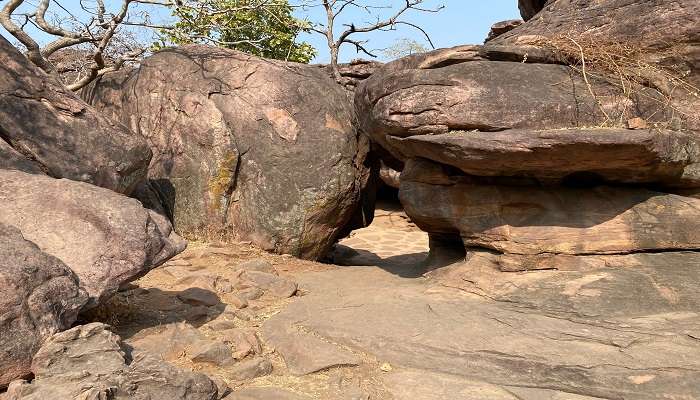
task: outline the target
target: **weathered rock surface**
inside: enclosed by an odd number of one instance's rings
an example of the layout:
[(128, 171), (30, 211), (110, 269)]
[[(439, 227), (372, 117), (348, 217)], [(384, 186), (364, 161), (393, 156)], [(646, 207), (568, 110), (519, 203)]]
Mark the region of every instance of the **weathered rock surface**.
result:
[(521, 20), (516, 19), (512, 20), (501, 21), (496, 23), (491, 26), (490, 31), (485, 41), (488, 42), (522, 24), (524, 22)]
[(549, 130), (509, 130), (497, 132), (455, 132), (439, 135), (419, 135), (402, 138), (389, 138), (390, 143), (408, 158), (423, 158), (455, 167), (470, 175), (489, 177), (495, 176), (533, 178), (544, 184), (557, 184), (577, 173), (596, 174), (602, 181), (624, 183), (661, 183), (673, 186), (697, 187), (700, 183), (700, 176), (697, 172), (700, 161), (700, 140), (693, 134), (675, 131), (612, 129), (553, 129)]
[[(130, 193), (138, 183), (145, 178), (151, 153), (144, 139), (129, 131), (125, 126), (111, 121), (65, 88), (54, 78), (47, 75), (28, 60), (4, 38), (0, 38), (0, 143), (1, 167), (19, 169), (32, 173), (43, 172), (54, 177), (87, 182), (122, 193)], [(5, 155), (12, 148), (15, 161), (9, 166)]]
[(139, 202), (108, 190), (84, 183), (38, 175), (33, 175), (18, 171), (0, 170), (0, 222), (18, 227), (26, 239), (35, 243), (42, 251), (63, 261), (79, 278), (81, 287), (85, 289), (90, 297), (87, 307), (94, 306), (117, 291), (119, 286), (139, 277), (183, 250), (187, 243), (174, 233), (170, 224), (164, 217), (142, 207)]
[(612, 119), (641, 117), (647, 120), (664, 120), (668, 117), (653, 99), (661, 99), (660, 94), (650, 89), (640, 89), (639, 97), (623, 98), (615, 87), (602, 80), (588, 78), (597, 97), (592, 96), (583, 78), (566, 66), (499, 61), (483, 61), (478, 47), (462, 48), (441, 50), (392, 62), (377, 71), (357, 88), (355, 100), (361, 129), (398, 159), (406, 158), (387, 139), (392, 136), (401, 137), (472, 130), (497, 131), (508, 129), (551, 129), (600, 126), (606, 119), (602, 110)]
[(58, 400), (89, 399), (157, 399), (190, 400), (217, 400), (217, 386), (204, 375), (180, 370), (147, 353), (129, 352), (122, 343), (120, 337), (110, 332), (105, 324), (93, 323), (74, 328), (55, 335), (43, 345), (33, 360), (32, 371), (36, 376), (31, 383), (15, 381), (8, 391), (8, 400), (32, 399), (37, 400), (54, 399)]
[(460, 235), (466, 247), (488, 248), (502, 253), (525, 254), (614, 254), (637, 252), (658, 252), (676, 250), (700, 250), (700, 200), (638, 188), (607, 187), (603, 186), (588, 188), (485, 185), (468, 182), (470, 178), (457, 175), (451, 176), (441, 171), (439, 166), (426, 161), (418, 162), (411, 161), (402, 173), (400, 197), (407, 213), (420, 228), (431, 233)]
[[(493, 43), (508, 44), (521, 44), (530, 37), (536, 36), (553, 38), (564, 35), (584, 41), (605, 44), (623, 43), (627, 46), (638, 50), (640, 54), (649, 61), (663, 64), (682, 63), (697, 79), (700, 68), (698, 64), (700, 46), (697, 41), (700, 34), (700, 4), (693, 0), (682, 0), (678, 1), (664, 0), (645, 1), (613, 0), (602, 2), (579, 0), (564, 0), (550, 1), (544, 6), (545, 0), (520, 0), (519, 4), (522, 16), (527, 22), (497, 38)], [(531, 18), (535, 13), (539, 13), (536, 18)]]
[(87, 295), (78, 287), (78, 280), (74, 273), (60, 260), (43, 252), (33, 243), (25, 239), (19, 230), (11, 226), (0, 223), (0, 302), (0, 388), (4, 387), (12, 380), (25, 377), (30, 373), (31, 360), (45, 339), (62, 330), (69, 328), (76, 319), (79, 310), (87, 301)]
[(341, 347), (306, 332), (298, 330), (295, 325), (297, 321), (293, 319), (276, 318), (267, 323), (263, 327), (264, 340), (280, 354), (284, 359), (288, 369), (294, 375), (301, 376), (338, 366), (358, 365), (360, 361), (358, 357)]
[(310, 399), (309, 397), (289, 391), (284, 389), (272, 387), (248, 387), (234, 392), (224, 398), (227, 400), (306, 400)]
[[(429, 280), (400, 278), (377, 269), (355, 267), (347, 270), (309, 274), (299, 279), (310, 292), (270, 319), (270, 324), (284, 323), (334, 343), (343, 345), (393, 367), (382, 378), (383, 384), (395, 398), (438, 399), (505, 399), (512, 400), (620, 398), (638, 399), (695, 398), (700, 394), (700, 361), (692, 355), (700, 351), (700, 319), (697, 312), (700, 257), (696, 254), (669, 253), (632, 255), (643, 267), (633, 269), (625, 259), (619, 264), (606, 263), (585, 267), (580, 265), (560, 271), (538, 271), (525, 274), (475, 269), (473, 264), (460, 267), (452, 277), (436, 276)], [(501, 291), (489, 288), (498, 284)]]
[[(578, 44), (589, 59), (608, 51), (628, 59), (620, 58), (615, 63), (624, 65), (630, 59), (641, 61), (636, 67), (634, 63), (624, 66), (625, 73), (638, 76), (666, 94), (675, 109), (686, 121), (687, 126), (700, 132), (700, 117), (697, 112), (699, 105), (697, 89), (700, 85), (700, 4), (694, 0), (665, 0), (643, 1), (614, 0), (601, 2), (581, 0), (564, 0), (550, 1), (542, 8), (544, 1), (525, 1), (520, 1), (521, 11), (526, 20), (538, 10), (539, 14), (524, 24), (498, 37), (489, 43), (498, 44), (521, 45), (536, 42), (541, 46), (558, 48), (571, 45), (572, 39)], [(612, 69), (612, 75), (618, 74)]]
[(86, 95), (97, 108), (147, 137), (154, 153), (149, 173), (150, 182), (173, 216), (178, 232), (192, 234), (223, 229), (266, 249), (312, 259), (323, 257), (358, 209), (363, 188), (369, 178), (369, 170), (364, 164), (369, 147), (367, 139), (356, 133), (352, 125), (353, 111), (345, 92), (321, 68), (261, 59), (235, 51), (201, 46), (189, 46), (160, 52), (144, 61), (138, 70), (106, 76)]

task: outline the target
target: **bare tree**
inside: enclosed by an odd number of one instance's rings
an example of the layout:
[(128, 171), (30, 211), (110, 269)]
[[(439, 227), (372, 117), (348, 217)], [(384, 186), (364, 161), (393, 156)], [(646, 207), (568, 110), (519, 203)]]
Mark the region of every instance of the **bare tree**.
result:
[[(402, 5), (397, 9), (390, 6), (377, 6), (375, 0), (322, 0), (321, 5), (326, 11), (326, 24), (318, 24), (310, 29), (325, 36), (330, 52), (330, 63), (334, 76), (338, 82), (342, 82), (342, 77), (337, 64), (341, 46), (345, 44), (354, 45), (358, 53), (363, 53), (373, 58), (377, 56), (366, 47), (366, 41), (355, 39), (358, 34), (364, 34), (375, 31), (382, 31), (393, 30), (402, 25), (418, 30), (434, 49), (434, 46), (427, 32), (418, 25), (404, 19), (405, 15), (410, 11), (437, 13), (445, 7), (441, 5), (431, 9), (422, 7), (426, 0), (402, 0)], [(377, 19), (373, 22), (359, 26), (354, 23), (344, 24), (345, 29), (336, 36), (335, 27), (336, 21), (344, 12), (352, 7), (362, 9)], [(382, 10), (389, 11), (393, 14), (383, 18), (377, 15)]]
[[(53, 61), (71, 59), (62, 63), (62, 68), (67, 68), (74, 80), (65, 83), (70, 90), (78, 91), (103, 74), (120, 69), (127, 63), (137, 61), (147, 50), (147, 46), (140, 45), (131, 36), (129, 29), (173, 29), (172, 25), (159, 25), (152, 22), (148, 9), (136, 9), (140, 4), (149, 7), (163, 7), (183, 11), (179, 14), (187, 15), (189, 11), (205, 12), (207, 2), (196, 0), (122, 0), (113, 11), (108, 11), (104, 0), (7, 0), (0, 10), (0, 24), (25, 48), (28, 59), (47, 73), (57, 75), (62, 72)], [(243, 0), (228, 8), (209, 11), (213, 13), (223, 14), (258, 9), (272, 12), (280, 6), (272, 0)], [(53, 39), (43, 46), (27, 32), (31, 29), (47, 34)], [(79, 15), (74, 12), (78, 3)], [(250, 43), (254, 44), (256, 39), (250, 38)], [(73, 8), (65, 6), (72, 3)]]

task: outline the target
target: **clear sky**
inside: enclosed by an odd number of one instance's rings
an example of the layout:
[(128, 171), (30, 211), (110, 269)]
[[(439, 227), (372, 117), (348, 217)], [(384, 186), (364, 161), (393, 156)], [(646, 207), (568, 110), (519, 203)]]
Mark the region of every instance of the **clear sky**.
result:
[[(425, 3), (433, 6), (442, 4), (446, 7), (437, 14), (414, 12), (406, 14), (409, 21), (418, 24), (428, 32), (436, 48), (456, 46), (462, 44), (481, 44), (486, 37), (492, 24), (499, 21), (520, 18), (516, 0), (492, 0), (488, 1), (478, 0), (429, 0)], [(418, 31), (405, 27), (395, 32), (376, 32), (364, 36), (365, 39), (369, 39), (368, 48), (379, 49), (388, 47), (398, 39), (409, 38), (423, 42), (422, 35)], [(329, 58), (324, 38), (317, 34), (304, 36), (303, 40), (310, 42), (319, 50), (319, 54), (315, 62), (327, 62)], [(342, 22), (353, 21), (372, 21), (365, 11), (354, 9), (348, 9), (346, 19)], [(353, 45), (344, 45), (341, 55), (341, 61), (347, 61), (358, 57)], [(383, 1), (377, 0), (377, 3), (388, 4), (403, 4), (405, 0), (389, 0)], [(320, 20), (323, 16), (322, 10), (317, 10), (310, 15), (313, 19)]]
[[(430, 35), (436, 48), (453, 46), (461, 44), (475, 44), (482, 43), (493, 23), (504, 20), (520, 18), (517, 7), (517, 0), (426, 0), (425, 8), (434, 7), (441, 4), (446, 7), (438, 13), (411, 12), (405, 15), (406, 19), (423, 27)], [(391, 46), (396, 40), (407, 38), (427, 44), (418, 31), (407, 27), (403, 27), (395, 31), (370, 33), (356, 38), (370, 41), (366, 46), (370, 49), (381, 49)], [(342, 23), (355, 22), (358, 27), (364, 22), (374, 22), (376, 18), (359, 9), (348, 8), (343, 17), (337, 24), (337, 31), (344, 29)], [(322, 63), (328, 62), (329, 58), (325, 38), (318, 34), (304, 34), (300, 39), (308, 42), (318, 49), (319, 54), (313, 62)], [(297, 10), (297, 17), (308, 18), (312, 21), (323, 21), (324, 13), (322, 9), (317, 8), (309, 10)], [(341, 54), (341, 61), (347, 61), (358, 57), (353, 46), (344, 44)], [(399, 6), (405, 0), (367, 0), (367, 4)], [(78, 8), (79, 0), (60, 0), (68, 8)], [(167, 18), (167, 14), (162, 11), (151, 12), (154, 20)], [(108, 6), (115, 8), (120, 4), (121, 0), (107, 0)], [(0, 34), (15, 42), (1, 27)], [(389, 15), (391, 10), (379, 10), (380, 15)], [(48, 37), (39, 35), (39, 40), (45, 43)], [(36, 0), (27, 0), (27, 4), (36, 4)], [(5, 0), (0, 0), (1, 7)]]

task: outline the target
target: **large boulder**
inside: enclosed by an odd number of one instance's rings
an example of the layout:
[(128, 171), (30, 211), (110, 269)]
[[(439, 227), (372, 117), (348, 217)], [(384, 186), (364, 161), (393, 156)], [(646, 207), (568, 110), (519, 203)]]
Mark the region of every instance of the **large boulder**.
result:
[(33, 382), (16, 381), (11, 385), (6, 396), (7, 400), (35, 400), (112, 399), (117, 400), (138, 399), (203, 400), (214, 400), (218, 398), (217, 386), (205, 375), (181, 370), (148, 353), (131, 351), (122, 342), (120, 337), (109, 331), (108, 326), (100, 323), (90, 323), (56, 334), (47, 341), (37, 353), (32, 362), (32, 371), (35, 375)]
[(5, 39), (0, 36), (0, 156), (0, 167), (18, 169), (34, 173), (42, 172), (54, 177), (87, 182), (119, 192), (129, 194), (145, 177), (151, 153), (144, 139), (131, 132), (123, 125), (111, 121), (65, 88), (53, 77), (49, 76), (31, 63)]
[(44, 341), (53, 334), (70, 327), (77, 317), (78, 310), (88, 301), (85, 292), (79, 288), (77, 277), (62, 261), (44, 252), (33, 243), (25, 239), (19, 230), (11, 226), (0, 223), (0, 302), (0, 389), (11, 381), (29, 375), (32, 358)]
[(105, 113), (123, 122), (147, 138), (155, 154), (149, 170), (150, 182), (172, 216), (177, 232), (194, 236), (225, 231), (269, 250), (311, 259), (323, 257), (357, 211), (362, 191), (369, 177), (369, 170), (365, 163), (369, 148), (368, 141), (353, 129), (353, 110), (342, 87), (336, 84), (322, 68), (259, 58), (236, 51), (202, 46), (188, 46), (159, 52), (147, 59), (136, 70), (106, 76), (85, 94), (91, 103)]
[(639, 117), (651, 121), (665, 121), (671, 118), (668, 110), (659, 110), (660, 93), (648, 88), (640, 88), (638, 93), (627, 97), (614, 85), (603, 79), (582, 76), (569, 67), (561, 65), (486, 60), (478, 46), (463, 46), (404, 58), (388, 64), (361, 83), (356, 92), (355, 102), (361, 129), (398, 159), (405, 159), (399, 148), (389, 141), (389, 137), (403, 137), (474, 130), (485, 131), (499, 131), (509, 129), (549, 129), (595, 127), (616, 121), (624, 121)]
[(186, 242), (174, 233), (170, 224), (165, 218), (152, 211), (143, 208), (139, 202), (109, 190), (84, 183), (8, 170), (0, 170), (0, 222), (18, 227), (26, 239), (36, 244), (42, 251), (63, 261), (79, 278), (81, 287), (86, 290), (90, 298), (87, 307), (91, 307), (113, 294), (121, 285), (139, 277), (185, 249)]

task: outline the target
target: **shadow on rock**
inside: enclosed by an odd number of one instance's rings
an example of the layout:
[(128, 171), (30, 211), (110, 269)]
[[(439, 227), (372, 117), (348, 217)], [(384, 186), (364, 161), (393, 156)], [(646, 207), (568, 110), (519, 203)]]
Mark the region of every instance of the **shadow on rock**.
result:
[(166, 291), (155, 288), (142, 288), (135, 285), (119, 292), (105, 303), (94, 309), (82, 314), (76, 324), (83, 324), (91, 322), (102, 322), (112, 325), (123, 338), (127, 339), (142, 330), (156, 326), (181, 322), (186, 322), (196, 327), (200, 326), (218, 317), (225, 310), (226, 306), (215, 292), (197, 287), (191, 287), (181, 291)]

